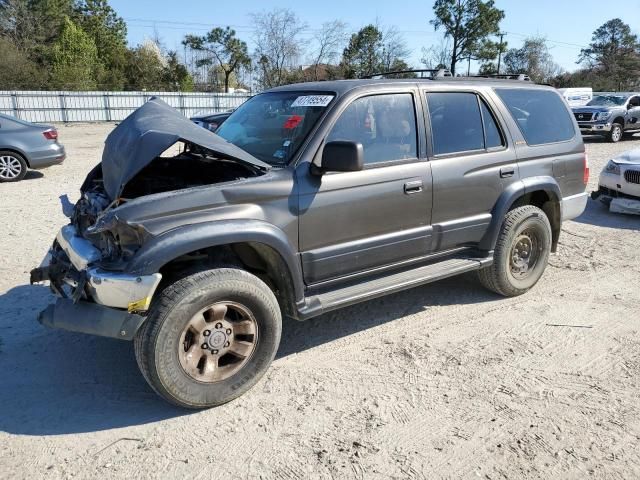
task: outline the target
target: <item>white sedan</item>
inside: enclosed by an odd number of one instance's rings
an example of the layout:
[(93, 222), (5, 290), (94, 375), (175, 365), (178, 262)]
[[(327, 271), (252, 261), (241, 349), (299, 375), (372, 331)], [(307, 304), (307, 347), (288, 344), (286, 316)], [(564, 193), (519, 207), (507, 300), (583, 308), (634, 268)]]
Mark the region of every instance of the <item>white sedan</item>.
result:
[(599, 179), (599, 189), (591, 194), (593, 199), (598, 198), (605, 203), (609, 204), (611, 212), (640, 214), (640, 149), (636, 149), (624, 153), (610, 160), (601, 173)]

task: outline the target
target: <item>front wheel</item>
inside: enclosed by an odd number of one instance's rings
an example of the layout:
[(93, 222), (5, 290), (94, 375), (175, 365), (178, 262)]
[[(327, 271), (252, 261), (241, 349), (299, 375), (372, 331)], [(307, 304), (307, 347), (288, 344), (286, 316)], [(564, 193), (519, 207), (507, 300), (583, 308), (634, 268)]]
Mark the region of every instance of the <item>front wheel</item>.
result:
[(527, 205), (510, 210), (505, 217), (496, 245), (493, 264), (478, 271), (479, 281), (487, 288), (501, 295), (509, 297), (520, 295), (526, 292), (536, 284), (542, 275), (546, 267), (551, 249), (552, 235), (550, 224), (546, 214), (540, 209), (531, 205)]
[(255, 384), (267, 370), (277, 351), (281, 334), (281, 315), (278, 303), (271, 289), (258, 278), (245, 271), (231, 268), (221, 268), (199, 272), (182, 279), (164, 289), (151, 307), (148, 318), (136, 336), (135, 343), (136, 359), (145, 379), (158, 394), (173, 404), (188, 408), (206, 408), (223, 404), (243, 394)]
[(607, 138), (609, 142), (616, 143), (620, 141), (622, 139), (623, 135), (623, 126), (617, 123), (613, 123), (609, 132)]

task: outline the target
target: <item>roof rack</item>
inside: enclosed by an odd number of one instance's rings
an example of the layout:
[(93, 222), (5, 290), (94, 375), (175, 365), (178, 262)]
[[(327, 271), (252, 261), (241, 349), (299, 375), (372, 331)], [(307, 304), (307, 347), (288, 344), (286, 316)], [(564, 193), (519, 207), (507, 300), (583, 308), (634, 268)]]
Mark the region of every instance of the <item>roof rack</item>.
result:
[(461, 76), (464, 78), (490, 78), (511, 80), (524, 81), (532, 81), (528, 74), (520, 73), (518, 74), (495, 74), (475, 75)]
[(422, 76), (418, 78), (427, 78), (431, 79), (440, 78), (453, 77), (450, 71), (446, 69), (416, 69), (414, 70), (409, 70), (391, 71), (378, 73), (361, 77), (362, 79), (366, 79), (383, 78), (387, 76), (394, 75), (406, 74), (411, 73), (417, 74), (418, 73), (427, 73), (431, 74), (427, 77)]

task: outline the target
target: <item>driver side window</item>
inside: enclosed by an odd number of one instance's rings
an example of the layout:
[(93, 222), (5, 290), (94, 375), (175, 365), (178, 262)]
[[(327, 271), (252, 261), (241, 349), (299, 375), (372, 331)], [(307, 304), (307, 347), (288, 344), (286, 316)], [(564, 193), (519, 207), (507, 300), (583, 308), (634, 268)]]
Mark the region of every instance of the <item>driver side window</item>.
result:
[(629, 108), (635, 108), (640, 107), (640, 97), (636, 96), (634, 97), (632, 97), (629, 102)]
[(412, 94), (385, 94), (359, 98), (351, 103), (343, 112), (333, 127), (327, 138), (327, 142), (339, 140), (351, 141), (361, 143), (364, 148), (364, 161), (365, 165), (412, 158), (417, 158), (417, 140), (416, 117), (413, 98)]

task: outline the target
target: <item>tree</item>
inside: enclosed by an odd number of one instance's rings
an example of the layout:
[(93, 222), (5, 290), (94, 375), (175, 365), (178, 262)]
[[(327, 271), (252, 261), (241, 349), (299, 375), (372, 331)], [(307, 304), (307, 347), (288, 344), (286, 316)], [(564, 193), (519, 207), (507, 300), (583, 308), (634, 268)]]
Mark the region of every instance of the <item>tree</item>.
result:
[(256, 63), (260, 77), (259, 82), (262, 88), (270, 88), (287, 83), (290, 78), (296, 62), (303, 53), (302, 43), (300, 35), (306, 26), (292, 10), (282, 8), (252, 14), (252, 21), (255, 32), (254, 42), (256, 46), (255, 53)]
[(32, 61), (7, 38), (0, 37), (0, 66), (0, 90), (41, 89), (47, 89), (48, 79), (47, 72)]
[(84, 31), (67, 17), (64, 22), (62, 31), (52, 50), (52, 76), (51, 81), (52, 85), (61, 89), (86, 90), (96, 89), (96, 81), (94, 73), (99, 62), (95, 43)]
[(346, 29), (347, 27), (346, 23), (339, 20), (333, 20), (335, 21), (323, 23), (319, 31), (315, 34), (314, 39), (316, 43), (316, 49), (313, 54), (313, 80), (318, 81), (322, 72), (326, 75), (329, 65), (336, 61), (340, 54), (340, 50), (344, 47), (347, 39)]
[(371, 24), (364, 27), (352, 35), (347, 46), (343, 51), (342, 64), (346, 78), (358, 78), (371, 75), (380, 72), (382, 68), (380, 54), (382, 47), (383, 34), (377, 26)]
[(181, 91), (193, 91), (193, 79), (185, 66), (179, 61), (177, 52), (173, 51), (169, 51), (167, 55), (166, 64), (163, 69), (162, 78), (162, 84), (165, 89), (172, 91), (176, 90)]
[(108, 0), (76, 0), (74, 11), (74, 19), (93, 40), (98, 50), (98, 55), (101, 65), (98, 75), (98, 80), (102, 88), (111, 89), (120, 89), (124, 86), (127, 55), (127, 27), (124, 21), (108, 3)]
[(640, 46), (637, 36), (631, 33), (630, 27), (617, 17), (607, 22), (594, 31), (589, 47), (581, 50), (578, 62), (584, 65), (589, 69), (598, 72), (600, 76), (607, 79), (608, 90), (626, 90), (637, 86), (640, 75)]
[[(406, 58), (410, 53), (403, 38), (396, 29), (391, 28), (383, 32), (381, 26), (371, 24), (364, 27), (352, 35), (347, 46), (344, 50), (341, 63), (345, 78), (358, 78), (385, 72), (407, 70), (409, 69)], [(415, 76), (402, 74), (397, 76)]]
[(196, 51), (205, 52), (207, 56), (197, 61), (196, 65), (199, 67), (216, 63), (224, 74), (224, 91), (229, 92), (229, 81), (232, 74), (240, 67), (250, 65), (250, 59), (246, 42), (241, 40), (236, 37), (236, 32), (228, 26), (225, 30), (219, 27), (213, 29), (205, 36), (187, 35), (182, 43)]
[(561, 73), (561, 67), (555, 63), (547, 45), (545, 37), (529, 37), (524, 40), (522, 47), (508, 50), (504, 57), (505, 72), (508, 74), (515, 74), (524, 73), (528, 74), (533, 81), (540, 83), (547, 83), (553, 78), (557, 76)]
[(157, 44), (151, 40), (147, 39), (141, 44), (128, 52), (128, 60), (126, 66), (127, 89), (134, 90), (162, 90), (163, 75), (167, 66), (167, 62)]
[(451, 73), (455, 75), (456, 66), (460, 59), (473, 58), (481, 51), (488, 47), (489, 37), (499, 32), (499, 23), (504, 17), (504, 12), (494, 6), (494, 0), (436, 0), (434, 4), (435, 19), (430, 21), (436, 30), (443, 28), (446, 37), (451, 39), (451, 58), (450, 67)]
[(426, 69), (436, 70), (449, 68), (451, 60), (451, 50), (448, 39), (446, 37), (441, 39), (439, 43), (427, 48), (425, 47), (422, 48), (422, 57), (420, 61)]

